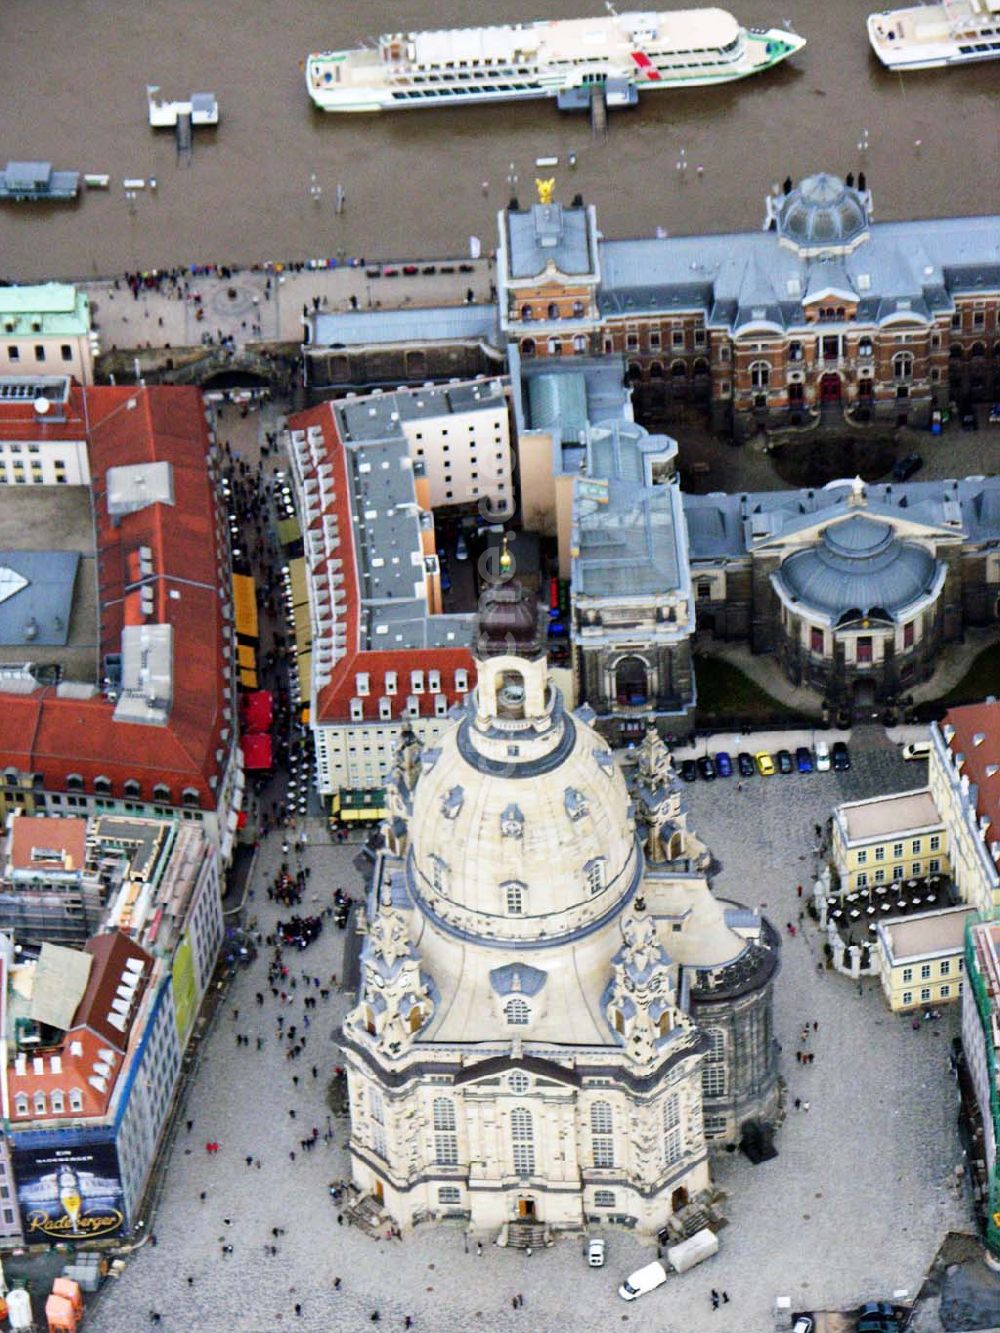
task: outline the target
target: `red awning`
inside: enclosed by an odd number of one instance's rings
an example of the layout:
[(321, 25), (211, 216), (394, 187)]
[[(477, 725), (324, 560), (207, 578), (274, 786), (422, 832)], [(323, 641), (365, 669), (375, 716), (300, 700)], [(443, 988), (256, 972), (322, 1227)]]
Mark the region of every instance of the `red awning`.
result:
[(273, 722), (273, 703), (271, 691), (259, 690), (244, 695), (241, 702), (243, 729), (247, 733), (261, 733), (270, 730)]
[(271, 736), (267, 733), (246, 734), (241, 740), (244, 762), (244, 768), (249, 771), (263, 770), (272, 768), (272, 745)]

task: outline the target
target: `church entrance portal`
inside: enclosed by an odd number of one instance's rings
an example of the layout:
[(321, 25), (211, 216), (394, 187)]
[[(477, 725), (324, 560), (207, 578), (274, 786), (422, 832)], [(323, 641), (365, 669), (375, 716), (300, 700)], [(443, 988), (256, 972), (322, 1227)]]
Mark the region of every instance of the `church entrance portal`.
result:
[(672, 1212), (676, 1213), (688, 1205), (689, 1197), (687, 1189), (683, 1187), (679, 1187), (673, 1191), (671, 1198), (671, 1204)]
[(518, 1217), (523, 1220), (527, 1220), (531, 1221), (536, 1219), (536, 1205), (534, 1199), (522, 1197), (518, 1199)]

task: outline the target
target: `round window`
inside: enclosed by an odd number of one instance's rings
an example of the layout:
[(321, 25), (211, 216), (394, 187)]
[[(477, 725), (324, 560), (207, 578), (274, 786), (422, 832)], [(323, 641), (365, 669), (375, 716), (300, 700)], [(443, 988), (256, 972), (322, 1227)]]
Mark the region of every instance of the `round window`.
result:
[(516, 1095), (524, 1095), (530, 1086), (530, 1080), (527, 1075), (522, 1072), (516, 1072), (510, 1075), (508, 1082), (511, 1091)]

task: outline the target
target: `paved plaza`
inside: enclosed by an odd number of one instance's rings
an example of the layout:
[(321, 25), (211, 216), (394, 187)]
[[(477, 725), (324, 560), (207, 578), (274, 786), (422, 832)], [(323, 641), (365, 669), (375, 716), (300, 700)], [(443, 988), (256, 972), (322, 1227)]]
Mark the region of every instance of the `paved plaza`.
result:
[[(567, 1238), (530, 1257), (486, 1245), (480, 1258), (458, 1225), (424, 1226), (403, 1241), (374, 1240), (338, 1221), (327, 1185), (348, 1172), (346, 1120), (333, 1119), (334, 1140), (324, 1144), (326, 1080), (337, 1058), (336, 1029), (349, 1000), (338, 992), (312, 1013), (307, 1045), (299, 1060), (287, 1061), (275, 1025), (278, 1008), (266, 983), (266, 956), (238, 974), (221, 1007), (179, 1123), (153, 1228), (159, 1243), (142, 1245), (88, 1322), (94, 1333), (146, 1327), (151, 1310), (160, 1311), (164, 1330), (361, 1330), (377, 1309), (383, 1327), (401, 1329), (408, 1313), (415, 1328), (451, 1333), (468, 1330), (604, 1330), (627, 1320), (632, 1329), (688, 1333), (767, 1333), (775, 1295), (788, 1294), (795, 1309), (849, 1305), (902, 1288), (915, 1292), (946, 1230), (971, 1230), (968, 1202), (951, 1181), (961, 1155), (956, 1129), (957, 1096), (947, 1059), (958, 1011), (917, 1030), (890, 1015), (874, 982), (857, 983), (817, 967), (820, 941), (811, 926), (789, 938), (784, 923), (798, 920), (797, 884), (808, 886), (814, 866), (814, 828), (839, 800), (922, 783), (925, 766), (904, 761), (877, 731), (853, 739), (851, 772), (748, 779), (739, 791), (735, 778), (685, 788), (694, 826), (709, 842), (720, 864), (716, 892), (764, 908), (786, 935), (775, 1010), (789, 1099), (808, 1101), (809, 1111), (791, 1109), (777, 1135), (778, 1158), (754, 1168), (738, 1153), (718, 1160), (715, 1179), (729, 1195), (719, 1256), (628, 1307), (616, 1295), (620, 1279), (654, 1253), (625, 1230), (609, 1229), (607, 1268), (586, 1268), (580, 1238)], [(337, 884), (355, 894), (361, 886), (352, 848), (331, 846), (316, 820), (304, 861), (313, 869), (302, 911), (316, 911)], [(295, 957), (298, 1002), (284, 1006), (287, 1023), (304, 1021), (302, 974), (339, 977), (345, 934), (328, 925), (318, 942)], [(274, 833), (260, 852), (250, 910), (267, 931), (281, 912), (263, 892), (283, 855)], [(800, 1067), (793, 1058), (801, 1027), (816, 1020), (813, 1066)], [(710, 1288), (726, 1289), (731, 1303), (712, 1313)], [(300, 1150), (315, 1125), (321, 1134), (315, 1151)], [(219, 1155), (206, 1156), (205, 1141), (219, 1140)], [(510, 1307), (514, 1294), (523, 1293), (523, 1309)]]

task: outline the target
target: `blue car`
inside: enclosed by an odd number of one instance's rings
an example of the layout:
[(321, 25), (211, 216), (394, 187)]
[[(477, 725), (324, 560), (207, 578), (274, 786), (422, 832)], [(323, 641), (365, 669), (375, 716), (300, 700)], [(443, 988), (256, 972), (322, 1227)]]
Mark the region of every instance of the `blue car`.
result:
[(715, 759), (715, 763), (716, 771), (719, 777), (728, 777), (732, 775), (733, 771), (733, 767), (731, 757), (727, 752), (721, 751), (716, 754)]
[(801, 746), (796, 749), (795, 756), (797, 769), (800, 774), (807, 774), (813, 772), (813, 760), (811, 752), (809, 748), (805, 746)]

